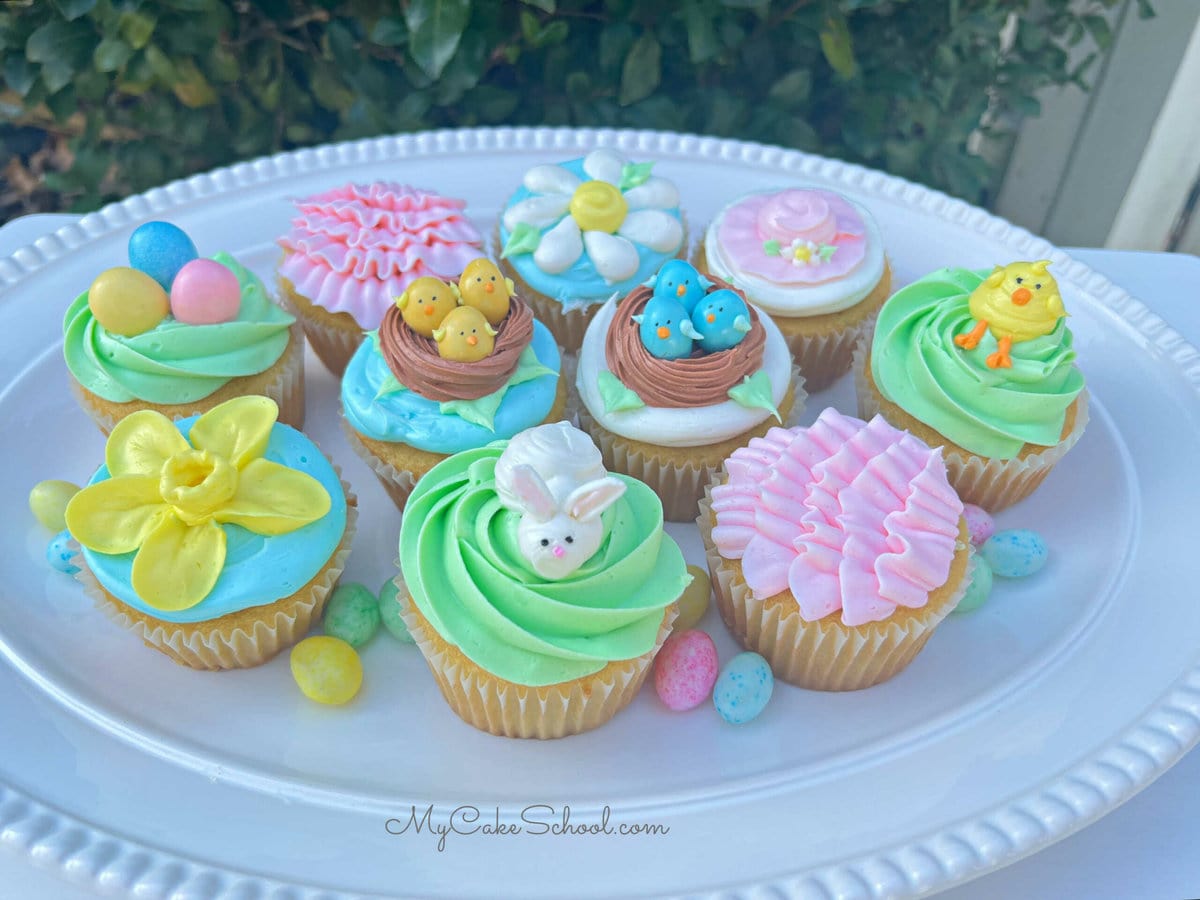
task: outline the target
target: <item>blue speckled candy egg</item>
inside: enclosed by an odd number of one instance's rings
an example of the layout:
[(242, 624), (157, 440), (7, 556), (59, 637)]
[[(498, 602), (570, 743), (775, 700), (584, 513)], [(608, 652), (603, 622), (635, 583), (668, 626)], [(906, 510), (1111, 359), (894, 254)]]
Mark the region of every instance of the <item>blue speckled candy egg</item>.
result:
[(72, 564), (71, 560), (76, 551), (70, 546), (71, 538), (69, 531), (65, 530), (53, 536), (47, 548), (47, 560), (51, 567), (70, 576), (79, 571), (78, 567)]
[(993, 571), (986, 560), (979, 553), (972, 555), (969, 573), (972, 582), (954, 610), (957, 614), (973, 611), (985, 603), (989, 596), (993, 585)]
[(151, 221), (139, 226), (130, 237), (128, 247), (129, 262), (132, 267), (149, 275), (169, 292), (176, 274), (188, 262), (198, 257), (198, 252), (191, 238), (180, 228), (170, 223), (161, 221)]
[(1039, 571), (1047, 562), (1048, 548), (1040, 535), (1032, 530), (1024, 529), (1012, 529), (997, 532), (983, 544), (981, 551), (995, 575), (1010, 578), (1024, 577)]
[(774, 679), (769, 664), (761, 655), (749, 651), (738, 654), (729, 661), (719, 675), (713, 691), (714, 706), (724, 720), (732, 724), (743, 724), (757, 717), (767, 705), (772, 694)]

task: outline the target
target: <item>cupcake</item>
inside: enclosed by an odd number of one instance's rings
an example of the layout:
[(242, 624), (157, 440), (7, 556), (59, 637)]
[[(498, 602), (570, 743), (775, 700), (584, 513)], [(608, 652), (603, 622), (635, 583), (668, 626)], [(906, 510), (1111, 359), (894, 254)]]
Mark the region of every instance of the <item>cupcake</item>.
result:
[(282, 421), (300, 428), (304, 420), (304, 337), (294, 318), (271, 303), (260, 279), (224, 252), (200, 260), (190, 239), (178, 228), (162, 221), (139, 226), (129, 241), (130, 267), (111, 268), (101, 273), (69, 307), (63, 321), (63, 351), (76, 401), (106, 434), (126, 415), (150, 409), (173, 419), (205, 413), (233, 397), (260, 394), (276, 401)]
[(719, 608), (726, 625), (744, 646), (766, 657), (777, 677), (805, 688), (834, 691), (857, 690), (885, 681), (907, 666), (968, 588), (969, 541), (962, 503), (949, 485), (940, 453), (877, 417), (866, 423), (827, 408), (810, 428), (774, 429), (730, 456), (703, 503), (698, 521)]
[(674, 183), (651, 174), (653, 162), (633, 163), (612, 149), (600, 148), (581, 158), (553, 165), (538, 165), (526, 172), (521, 185), (501, 212), (498, 236), (504, 268), (566, 351), (578, 350), (589, 322), (604, 301), (616, 294), (623, 294), (653, 275), (668, 258), (686, 253), (685, 228)]
[(774, 319), (785, 337), (810, 393), (823, 389), (851, 368), (854, 345), (861, 331), (889, 295), (890, 273), (878, 225), (866, 208), (832, 191), (812, 188), (791, 188), (782, 190), (749, 194), (725, 207), (711, 223), (697, 252), (697, 266), (722, 278), (744, 291), (747, 298)]
[(1030, 495), (1082, 434), (1087, 422), (1087, 400), (1059, 290), (1044, 261), (1014, 263), (988, 270), (940, 269), (897, 292), (880, 311), (873, 339), (861, 343), (855, 375), (860, 415), (882, 414), (894, 425), (912, 432), (930, 445), (942, 447), (951, 482), (963, 500), (996, 512)]
[(557, 345), (547, 328), (535, 319), (530, 307), (488, 258), (478, 257), (468, 262), (457, 282), (448, 283), (430, 276), (416, 280), (386, 311), (379, 327), (355, 352), (341, 382), (342, 411), (349, 443), (372, 470), (401, 510), (415, 481), (449, 455), (511, 437), (521, 430), (564, 417), (568, 385), (560, 377), (561, 361)]
[(645, 481), (661, 498), (666, 518), (673, 521), (694, 521), (698, 503), (712, 475), (730, 453), (776, 424), (798, 419), (807, 397), (781, 331), (737, 289), (716, 277), (705, 277), (683, 259), (667, 262), (649, 283), (605, 303), (589, 326), (579, 356), (576, 383), (579, 420), (601, 449), (607, 467)]
[(280, 302), (299, 317), (311, 346), (329, 370), (340, 377), (366, 331), (378, 330), (385, 312), (413, 281), (424, 276), (443, 278), (460, 273), (468, 261), (482, 250), (481, 236), (463, 213), (465, 202), (401, 184), (380, 182), (367, 185), (350, 184), (295, 202), (299, 215), (293, 219), (290, 232), (278, 241), (284, 252), (278, 267)]
[(678, 546), (664, 533), (660, 501), (646, 486), (631, 478), (605, 473), (598, 451), (585, 435), (563, 421), (522, 432), (511, 440), (456, 454), (434, 467), (416, 486), (401, 524), (399, 548), (402, 615), (448, 703), (463, 720), (482, 730), (509, 737), (556, 738), (598, 727), (629, 703), (641, 685), (676, 616), (676, 601), (691, 579)]
[(277, 406), (267, 397), (241, 397), (226, 402), (203, 415), (173, 422), (153, 410), (136, 411), (116, 424), (106, 443), (105, 463), (67, 505), (65, 519), (70, 534), (83, 548), (75, 560), (81, 579), (100, 607), (115, 621), (180, 664), (205, 670), (257, 666), (304, 636), (311, 623), (318, 620), (328, 594), (342, 571), (354, 530), (355, 506), (333, 466), (301, 432), (276, 422)]

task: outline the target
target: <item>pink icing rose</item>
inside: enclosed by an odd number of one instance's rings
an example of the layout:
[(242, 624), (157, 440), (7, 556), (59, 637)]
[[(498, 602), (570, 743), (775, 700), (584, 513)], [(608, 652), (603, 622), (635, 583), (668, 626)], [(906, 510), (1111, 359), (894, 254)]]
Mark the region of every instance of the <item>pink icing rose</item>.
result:
[(413, 280), (425, 276), (456, 279), (468, 262), (482, 255), (481, 236), (462, 212), (466, 202), (401, 184), (381, 182), (368, 185), (348, 185), (296, 202), (299, 215), (292, 220), (292, 229), (278, 242), (288, 253), (278, 272), (293, 283), (298, 293), (330, 312), (347, 312), (367, 331), (378, 327), (386, 310)]
[(764, 438), (756, 438), (726, 460), (727, 483), (713, 488), (714, 542), (722, 557), (741, 560), (746, 584), (759, 600), (790, 590), (806, 622), (840, 611), (846, 626), (887, 619), (898, 606), (921, 608), (928, 600), (929, 592), (945, 583), (956, 549), (963, 504), (948, 483), (940, 450), (932, 450), (908, 433), (896, 430), (877, 415), (869, 424), (827, 408), (811, 428), (772, 428)]

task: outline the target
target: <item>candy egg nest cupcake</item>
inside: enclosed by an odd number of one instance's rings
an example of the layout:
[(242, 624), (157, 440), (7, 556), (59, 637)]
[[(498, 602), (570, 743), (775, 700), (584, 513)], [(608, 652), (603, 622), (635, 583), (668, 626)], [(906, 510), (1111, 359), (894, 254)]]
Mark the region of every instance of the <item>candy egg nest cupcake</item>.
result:
[(588, 323), (604, 301), (615, 294), (623, 294), (652, 275), (667, 259), (686, 253), (685, 225), (675, 184), (652, 174), (653, 162), (633, 162), (614, 150), (600, 147), (581, 158), (550, 165), (538, 165), (527, 171), (519, 188), (501, 211), (498, 234), (502, 266), (566, 351), (576, 351), (580, 346)]
[(705, 276), (682, 259), (667, 262), (652, 280), (603, 305), (589, 327), (579, 357), (576, 386), (579, 421), (601, 449), (607, 467), (648, 483), (662, 500), (667, 520), (692, 521), (710, 477), (732, 451), (775, 425), (799, 419), (807, 395), (784, 338), (771, 319), (745, 300), (743, 293), (718, 278)]
[(142, 409), (119, 421), (107, 439), (104, 464), (66, 506), (66, 527), (82, 549), (75, 559), (78, 578), (109, 617), (178, 663), (203, 670), (256, 666), (303, 637), (319, 615), (348, 555), (355, 524), (355, 503), (334, 467), (305, 435), (276, 421), (277, 407), (269, 398), (252, 396), (233, 399), (202, 415), (173, 422), (157, 412)]
[(367, 331), (377, 330), (387, 309), (418, 277), (455, 277), (482, 249), (482, 237), (464, 213), (465, 201), (445, 197), (433, 192), (390, 181), (361, 185), (352, 183), (295, 202), (298, 213), (289, 232), (277, 241), (284, 252), (278, 266), (279, 295), (284, 306), (297, 315), (316, 354), (331, 372), (340, 376)]
[(384, 314), (380, 326), (354, 354), (340, 384), (343, 418), (350, 445), (368, 464), (400, 509), (416, 481), (448, 455), (514, 436), (518, 431), (562, 418), (567, 406), (567, 384), (560, 376), (562, 362), (554, 338), (491, 260), (480, 256), (469, 261), (456, 283), (428, 277), (415, 281)]
[(891, 279), (880, 230), (867, 208), (833, 191), (806, 186), (748, 194), (723, 208), (709, 226), (696, 253), (696, 266), (728, 281), (745, 292), (746, 297), (774, 319), (787, 340), (810, 393), (825, 388), (851, 368), (854, 347), (859, 334), (889, 295)]
[(449, 705), (462, 719), (479, 729), (510, 737), (556, 738), (594, 728), (608, 720), (634, 698), (677, 615), (676, 601), (691, 579), (678, 546), (664, 531), (660, 501), (648, 487), (632, 478), (606, 473), (598, 451), (585, 434), (562, 421), (523, 431), (510, 440), (453, 455), (433, 468), (415, 487), (400, 527), (398, 596), (405, 621)]
[(897, 292), (880, 311), (872, 340), (860, 343), (855, 370), (860, 415), (883, 414), (892, 424), (916, 434), (932, 446), (942, 447), (951, 483), (965, 501), (996, 512), (1030, 495), (1081, 437), (1088, 420), (1087, 397), (1061, 295), (1046, 261), (1016, 262), (981, 271), (953, 268), (937, 270)]
[(63, 326), (63, 352), (76, 401), (106, 434), (124, 417), (140, 410), (154, 410), (174, 419), (203, 413), (234, 397), (251, 393), (269, 397), (279, 406), (281, 420), (300, 428), (304, 420), (304, 336), (294, 318), (271, 302), (260, 279), (225, 252), (208, 259), (199, 259), (193, 242), (182, 230), (166, 222), (149, 222), (135, 230), (129, 242), (130, 267), (114, 267), (99, 274), (66, 310)]
[(867, 423), (827, 408), (810, 428), (775, 428), (731, 454), (702, 504), (698, 520), (719, 609), (728, 628), (744, 646), (766, 657), (777, 677), (805, 688), (836, 691), (863, 689), (893, 677), (910, 663), (967, 589), (970, 546), (963, 505), (948, 482), (940, 452), (877, 417)]

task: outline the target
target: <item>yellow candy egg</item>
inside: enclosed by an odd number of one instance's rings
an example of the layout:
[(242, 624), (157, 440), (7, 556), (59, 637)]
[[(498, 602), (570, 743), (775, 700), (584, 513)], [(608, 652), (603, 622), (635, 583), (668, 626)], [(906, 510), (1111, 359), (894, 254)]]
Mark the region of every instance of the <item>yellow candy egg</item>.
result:
[(679, 611), (673, 626), (673, 631), (681, 632), (695, 627), (705, 614), (709, 604), (711, 589), (709, 574), (705, 569), (694, 565), (687, 565), (687, 572), (694, 577), (678, 600)]
[(97, 322), (110, 332), (124, 336), (133, 336), (149, 331), (165, 318), (169, 312), (169, 297), (161, 286), (149, 275), (130, 267), (115, 267), (102, 272), (91, 284), (88, 294), (88, 305)]
[(444, 319), (440, 328), (434, 331), (433, 336), (437, 344), (439, 355), (443, 358), (455, 361), (472, 362), (483, 359), (490, 355), (494, 348), (494, 336), (496, 332), (490, 325), (482, 312), (474, 307), (460, 306), (451, 311)]
[(35, 485), (29, 495), (29, 507), (39, 523), (52, 532), (57, 533), (66, 529), (65, 510), (70, 499), (81, 489), (78, 485), (62, 480), (45, 480)]
[(339, 705), (347, 703), (357, 694), (361, 686), (363, 674), (360, 657), (351, 645), (337, 638), (326, 636), (315, 636), (304, 639), (293, 647), (290, 656), (290, 666), (293, 677), (301, 691), (308, 698), (322, 704)]

